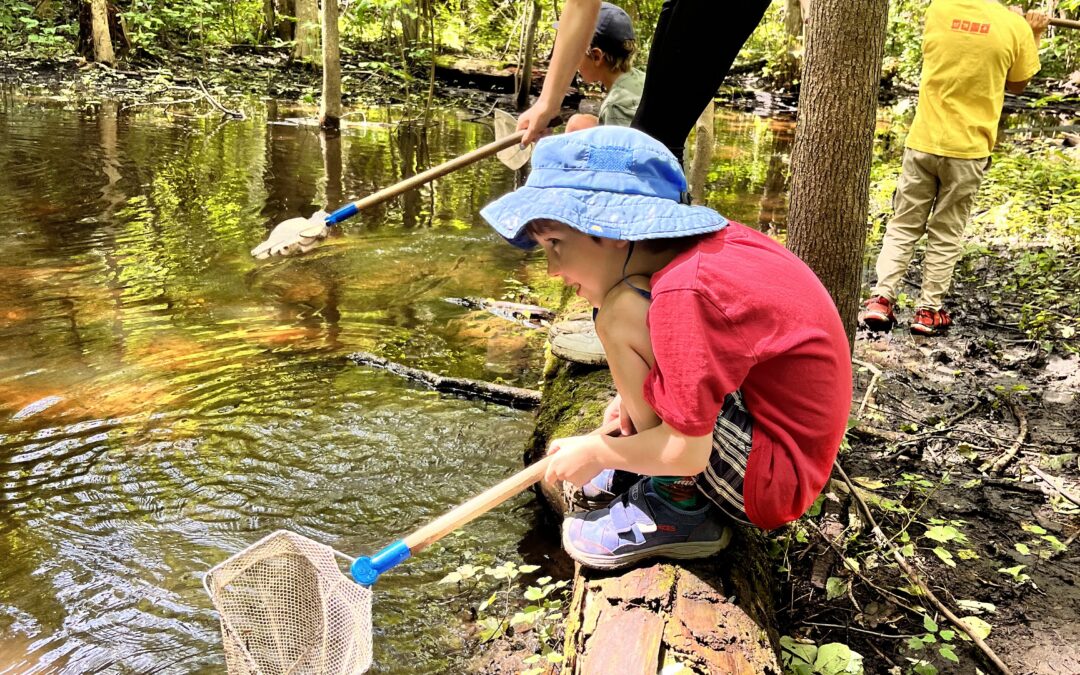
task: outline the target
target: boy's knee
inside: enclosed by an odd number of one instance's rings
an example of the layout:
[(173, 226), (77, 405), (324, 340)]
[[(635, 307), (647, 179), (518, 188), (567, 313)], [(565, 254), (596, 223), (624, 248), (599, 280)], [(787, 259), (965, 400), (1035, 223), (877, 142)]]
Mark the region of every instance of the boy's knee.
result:
[(599, 122), (597, 117), (589, 114), (578, 113), (571, 116), (566, 125), (566, 133), (583, 130), (597, 126)]

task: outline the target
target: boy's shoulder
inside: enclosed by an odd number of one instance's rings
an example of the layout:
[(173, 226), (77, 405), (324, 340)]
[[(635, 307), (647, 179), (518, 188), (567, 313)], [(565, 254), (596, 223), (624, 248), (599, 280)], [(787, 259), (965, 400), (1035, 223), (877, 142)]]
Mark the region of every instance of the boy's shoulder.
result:
[(676, 290), (698, 291), (715, 300), (723, 301), (774, 292), (775, 287), (796, 283), (806, 286), (814, 275), (803, 261), (774, 239), (763, 233), (731, 220), (727, 227), (703, 237), (693, 246), (681, 254), (653, 277), (653, 295)]

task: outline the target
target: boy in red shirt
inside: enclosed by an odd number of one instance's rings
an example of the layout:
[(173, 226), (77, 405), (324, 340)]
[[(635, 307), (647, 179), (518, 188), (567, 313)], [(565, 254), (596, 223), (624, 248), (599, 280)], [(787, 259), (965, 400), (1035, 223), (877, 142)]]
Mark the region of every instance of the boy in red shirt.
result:
[(825, 485), (846, 426), (852, 389), (849, 343), (831, 298), (809, 267), (778, 243), (707, 208), (688, 204), (685, 179), (676, 158), (661, 144), (637, 130), (619, 127), (599, 127), (540, 140), (533, 155), (533, 169), (525, 186), (485, 207), (480, 214), (507, 240), (524, 249), (539, 244), (547, 253), (549, 274), (560, 277), (596, 308), (596, 324), (618, 392), (607, 413), (622, 420), (623, 436), (580, 436), (552, 440), (548, 480), (560, 479), (582, 487), (582, 498), (607, 505), (566, 518), (562, 544), (573, 558), (592, 568), (617, 568), (651, 556), (690, 558), (707, 556), (725, 547), (730, 537), (728, 518), (771, 529), (800, 517)]

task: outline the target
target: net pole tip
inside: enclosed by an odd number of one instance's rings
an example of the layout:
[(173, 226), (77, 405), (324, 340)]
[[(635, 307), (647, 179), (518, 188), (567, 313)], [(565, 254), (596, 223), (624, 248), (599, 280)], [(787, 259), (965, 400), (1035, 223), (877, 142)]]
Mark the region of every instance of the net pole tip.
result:
[(350, 568), (353, 579), (358, 583), (364, 586), (371, 586), (377, 581), (380, 575), (411, 556), (411, 552), (402, 539), (388, 546), (372, 556), (361, 556), (354, 561)]

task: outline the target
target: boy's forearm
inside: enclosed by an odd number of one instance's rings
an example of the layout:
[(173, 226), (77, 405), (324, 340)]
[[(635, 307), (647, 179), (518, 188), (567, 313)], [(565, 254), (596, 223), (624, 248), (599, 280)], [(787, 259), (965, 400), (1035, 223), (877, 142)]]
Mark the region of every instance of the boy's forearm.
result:
[(567, 0), (564, 4), (562, 14), (559, 18), (559, 28), (557, 32), (552, 59), (547, 72), (538, 102), (549, 108), (556, 109), (561, 105), (563, 99), (577, 69), (577, 65), (590, 44), (595, 28), (600, 6), (600, 0)]
[(685, 476), (700, 473), (706, 467), (711, 449), (711, 434), (697, 437), (682, 435), (664, 422), (657, 426), (633, 435), (622, 437), (605, 436), (597, 437), (594, 451), (598, 463), (605, 468), (619, 469), (645, 475), (664, 476)]

